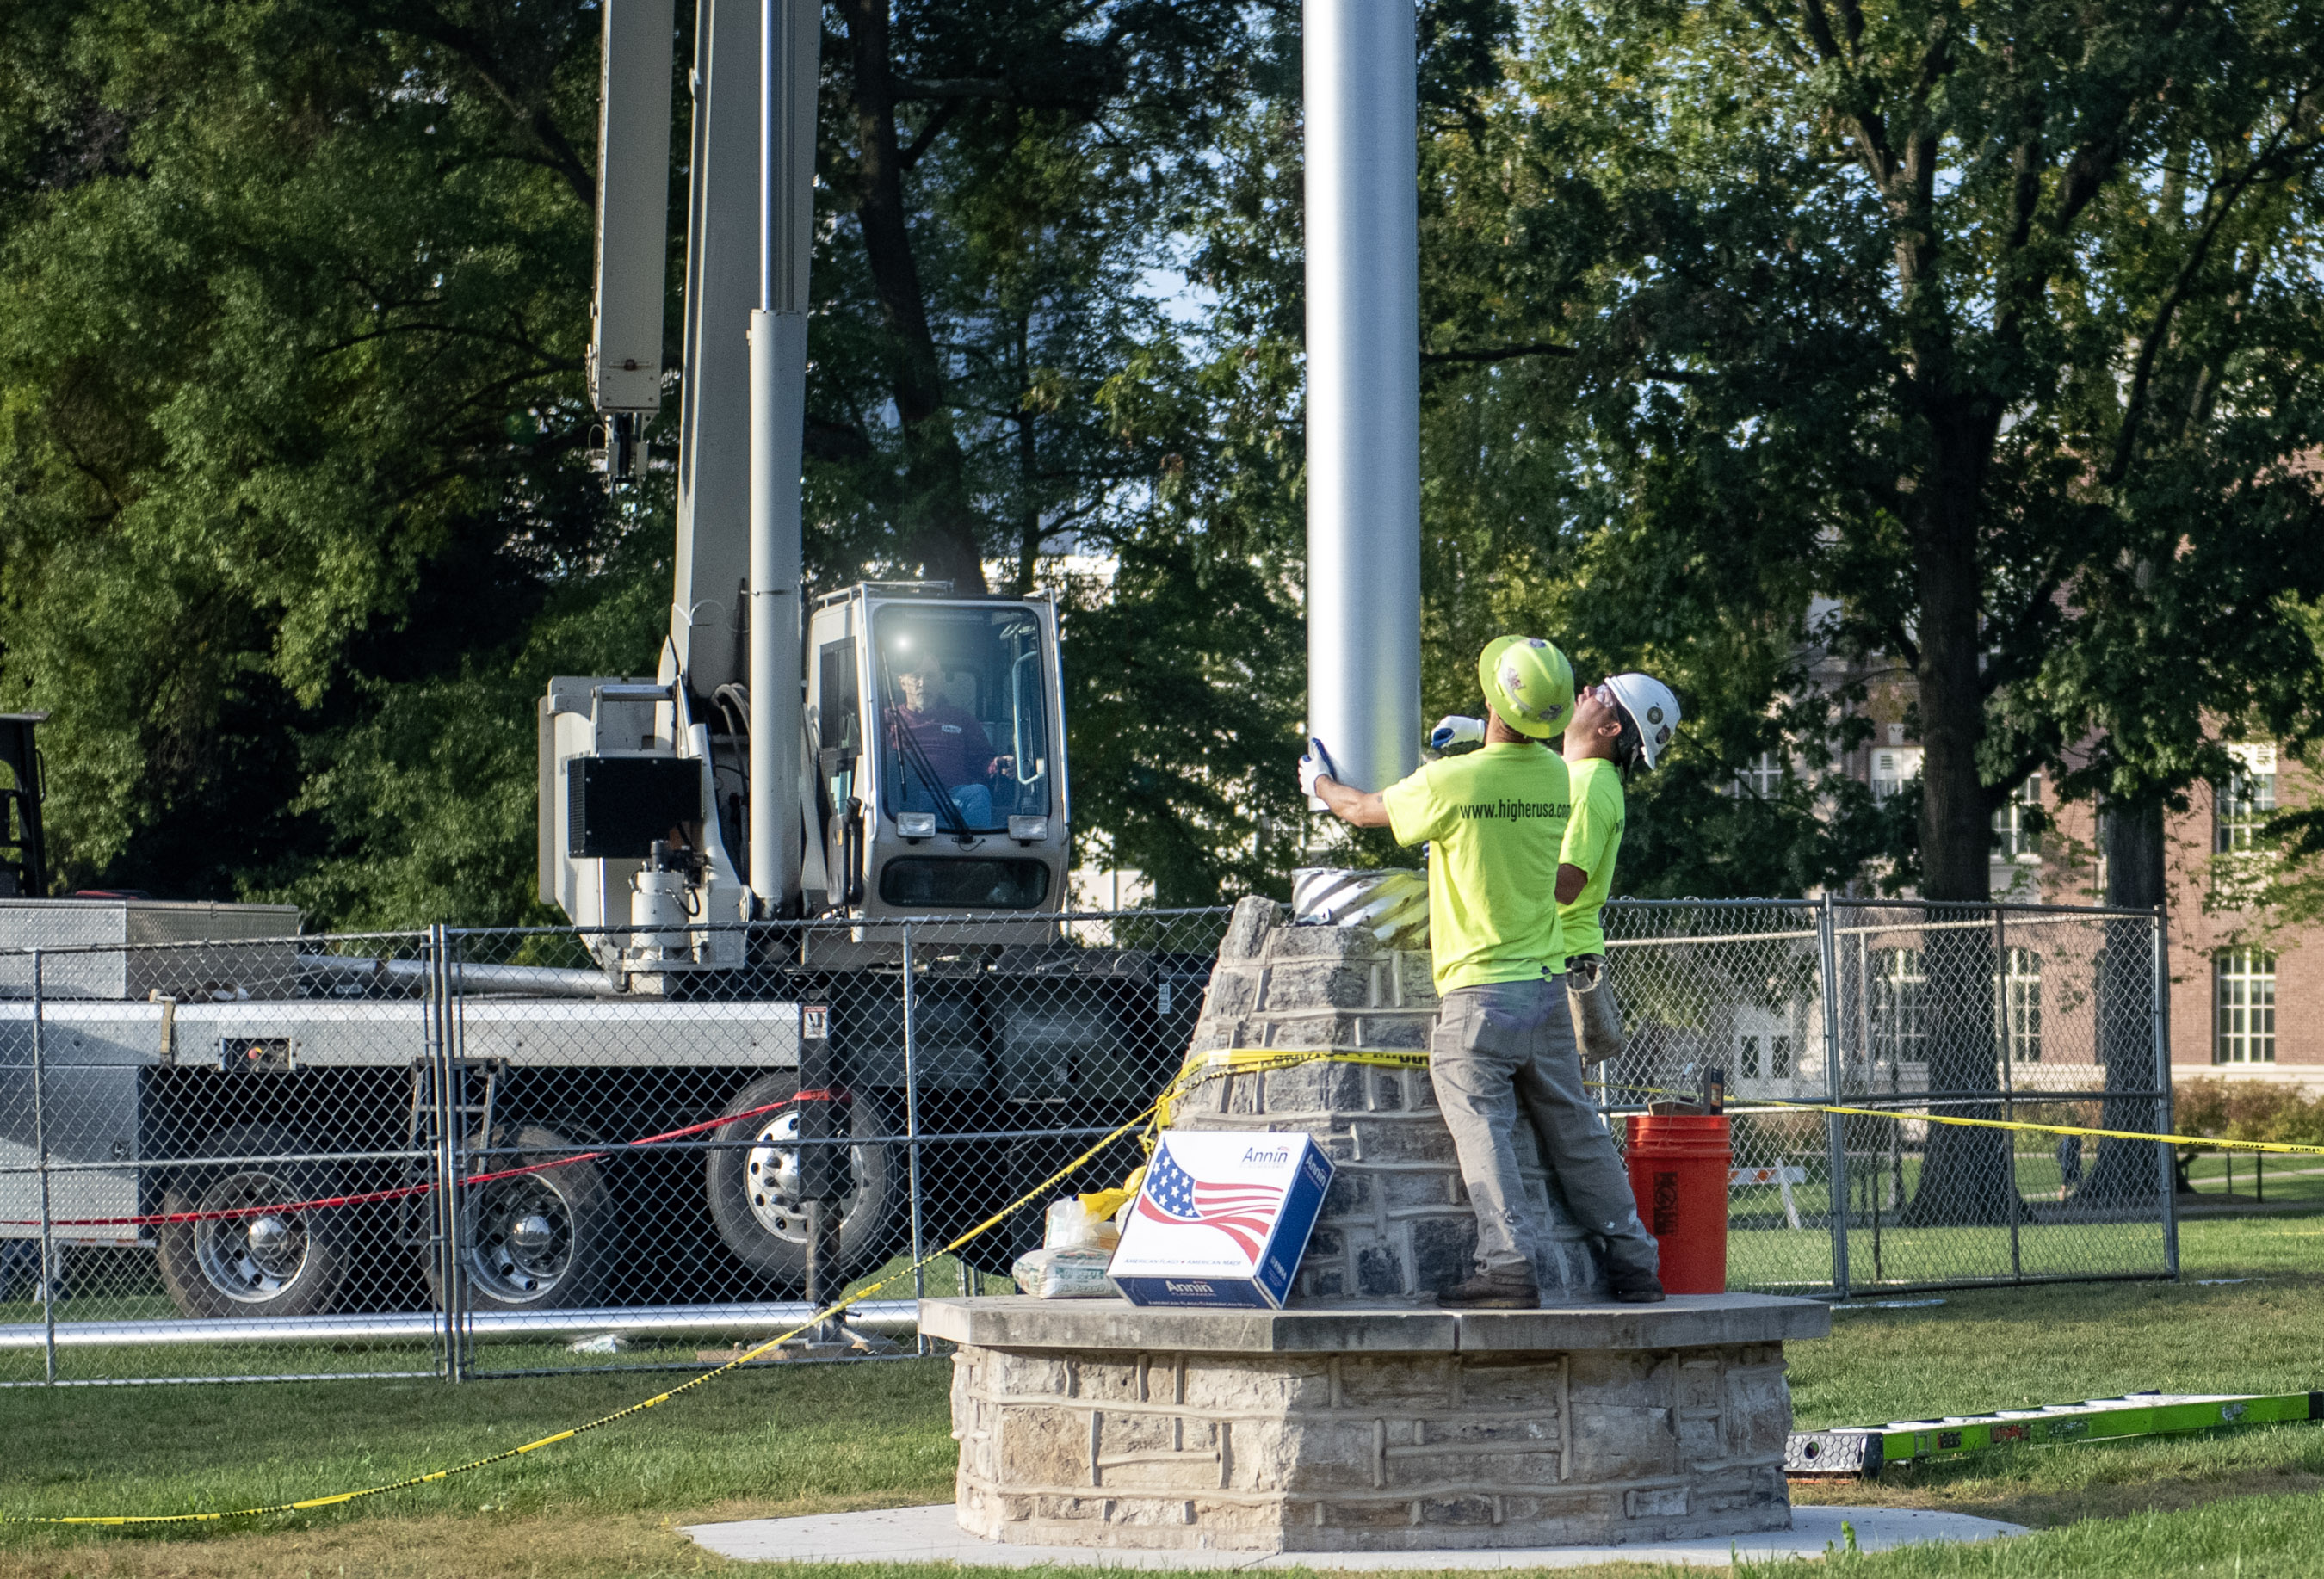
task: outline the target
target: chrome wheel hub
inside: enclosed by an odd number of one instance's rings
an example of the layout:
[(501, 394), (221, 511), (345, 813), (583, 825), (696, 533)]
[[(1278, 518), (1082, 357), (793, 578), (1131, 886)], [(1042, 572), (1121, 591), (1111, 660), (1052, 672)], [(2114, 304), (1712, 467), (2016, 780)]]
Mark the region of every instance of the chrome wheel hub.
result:
[[(745, 1157), (745, 1189), (752, 1216), (761, 1228), (773, 1236), (804, 1244), (807, 1235), (806, 1209), (801, 1192), (799, 1134), (801, 1124), (800, 1115), (794, 1107), (766, 1117)], [(851, 1176), (860, 1180), (865, 1168), (862, 1149), (854, 1147), (850, 1152)], [(843, 1221), (854, 1206), (859, 1189), (852, 1189), (841, 1198), (840, 1214)]]
[[(195, 1227), (196, 1259), (206, 1281), (225, 1297), (244, 1304), (262, 1304), (279, 1297), (297, 1281), (308, 1262), (309, 1244), (304, 1224), (298, 1216), (267, 1212), (198, 1223)], [(198, 1205), (202, 1211), (234, 1211), (299, 1198), (293, 1187), (273, 1175), (254, 1170), (227, 1176), (201, 1193)]]
[(516, 1303), (538, 1299), (551, 1291), (570, 1270), (575, 1248), (572, 1213), (564, 1197), (540, 1175), (482, 1185), (471, 1201), (468, 1261), (470, 1278), (497, 1299)]

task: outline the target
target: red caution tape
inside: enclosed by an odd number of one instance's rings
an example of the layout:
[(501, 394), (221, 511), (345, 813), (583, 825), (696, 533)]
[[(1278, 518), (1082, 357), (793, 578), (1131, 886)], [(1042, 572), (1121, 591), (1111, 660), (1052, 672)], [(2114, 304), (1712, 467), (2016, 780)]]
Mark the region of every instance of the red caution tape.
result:
[[(433, 1182), (283, 1203), (212, 1210), (94, 1218), (49, 1219), (51, 1228), (166, 1225), (226, 1220), (378, 1203), (411, 1198), (436, 1190), (438, 1184)], [(614, 1152), (648, 1146), (685, 1137), (770, 1114), (803, 1102), (851, 1102), (851, 1094), (836, 1088), (805, 1090), (786, 1099), (630, 1141), (610, 1150), (582, 1152), (538, 1163), (463, 1177), (462, 1185), (476, 1185), (533, 1174), (604, 1158)], [(0, 1226), (40, 1227), (39, 1219), (0, 1220)]]

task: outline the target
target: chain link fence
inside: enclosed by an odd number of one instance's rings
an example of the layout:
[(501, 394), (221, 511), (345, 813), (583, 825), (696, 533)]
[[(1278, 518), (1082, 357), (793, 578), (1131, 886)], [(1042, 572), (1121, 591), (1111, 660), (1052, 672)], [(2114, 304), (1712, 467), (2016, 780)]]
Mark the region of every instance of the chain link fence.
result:
[[(0, 1385), (338, 1375), (471, 1377), (602, 1366), (687, 1367), (720, 1363), (808, 1315), (808, 1198), (837, 1199), (816, 1293), (862, 1289), (942, 1248), (1139, 1113), (1176, 1071), (1193, 1035), (1228, 910), (1139, 911), (1053, 917), (685, 926), (682, 936), (563, 928), (297, 936), (295, 913), (188, 906), (176, 941), (124, 932), (118, 908), (43, 913), (41, 947), (0, 950)], [(1730, 1286), (1822, 1295), (2041, 1278), (2164, 1275), (2175, 1268), (2166, 1147), (2110, 1141), (2077, 1152), (2043, 1137), (1929, 1125), (1927, 1112), (2166, 1129), (2170, 1105), (2155, 1014), (2155, 917), (2058, 908), (1742, 902), (1609, 906), (1608, 984), (1622, 1007), (1628, 1048), (1600, 1069), (1614, 1123), (1723, 1070), (1734, 1120)], [(1028, 1210), (853, 1308), (849, 1328), (802, 1354), (908, 1352), (917, 1296), (1006, 1291), (1009, 1264), (1040, 1238), (1040, 1214)], [(1133, 1134), (1093, 1162), (1078, 1187), (1118, 1180), (1142, 1159)], [(1794, 1110), (1784, 1102), (1836, 1103), (1915, 1115), (1897, 1120)]]
[[(808, 1315), (807, 1198), (828, 1189), (839, 1202), (821, 1294), (872, 1284), (977, 1225), (1140, 1112), (1176, 1070), (1190, 1042), (1228, 910), (684, 928), (676, 939), (639, 929), (461, 930), (320, 939), (244, 907), (236, 914), (279, 935), (158, 944), (99, 938), (0, 955), (0, 1384), (332, 1374), (479, 1376), (598, 1366), (717, 1363)], [(815, 1352), (894, 1353), (919, 1295), (1001, 1290), (1014, 1257), (1039, 1242), (1040, 1214), (1026, 1211), (853, 1308), (847, 1332)], [(1141, 1159), (1134, 1134), (1093, 1161), (1088, 1178), (1120, 1178)]]
[[(2052, 906), (1858, 901), (1782, 903), (1621, 902), (1608, 908), (1608, 979), (1624, 1010), (1627, 1049), (1604, 1067), (1605, 1106), (1615, 1123), (1655, 1101), (1695, 1097), (1711, 1070), (1723, 1076), (1731, 1120), (1729, 1287), (1830, 1297), (1989, 1283), (2176, 1275), (2177, 1251), (2168, 1146), (1931, 1124), (1927, 1115), (2169, 1134), (2169, 1057), (2160, 1011), (2163, 934), (2155, 913)], [(1818, 1105), (1873, 1110), (1847, 1115), (1813, 1110)]]

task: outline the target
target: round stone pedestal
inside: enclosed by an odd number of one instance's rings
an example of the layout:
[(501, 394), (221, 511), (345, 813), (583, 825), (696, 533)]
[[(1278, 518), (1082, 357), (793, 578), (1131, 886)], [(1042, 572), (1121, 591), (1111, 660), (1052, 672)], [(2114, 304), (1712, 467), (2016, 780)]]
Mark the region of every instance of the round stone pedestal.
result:
[(1676, 1298), (1655, 1307), (1592, 1303), (1528, 1311), (1467, 1313), (1361, 1308), (1238, 1311), (1135, 1308), (1120, 1300), (947, 1299), (922, 1303), (921, 1332), (955, 1342), (953, 1422), (960, 1446), (956, 1518), (968, 1533), (1021, 1545), (1311, 1552), (1513, 1548), (1714, 1537), (1789, 1528), (1790, 1510), (1782, 1468), (1791, 1416), (1782, 1344), (1829, 1335), (1830, 1310), (1814, 1301), (1729, 1294)]

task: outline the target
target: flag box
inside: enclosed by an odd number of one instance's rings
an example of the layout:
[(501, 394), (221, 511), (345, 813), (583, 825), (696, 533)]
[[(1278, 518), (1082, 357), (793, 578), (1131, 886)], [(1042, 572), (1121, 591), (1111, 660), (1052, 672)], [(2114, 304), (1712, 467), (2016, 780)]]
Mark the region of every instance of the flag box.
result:
[(1130, 1300), (1139, 1306), (1282, 1308), (1333, 1178), (1333, 1164), (1305, 1133), (1165, 1131), (1159, 1140), (1107, 1273)]

